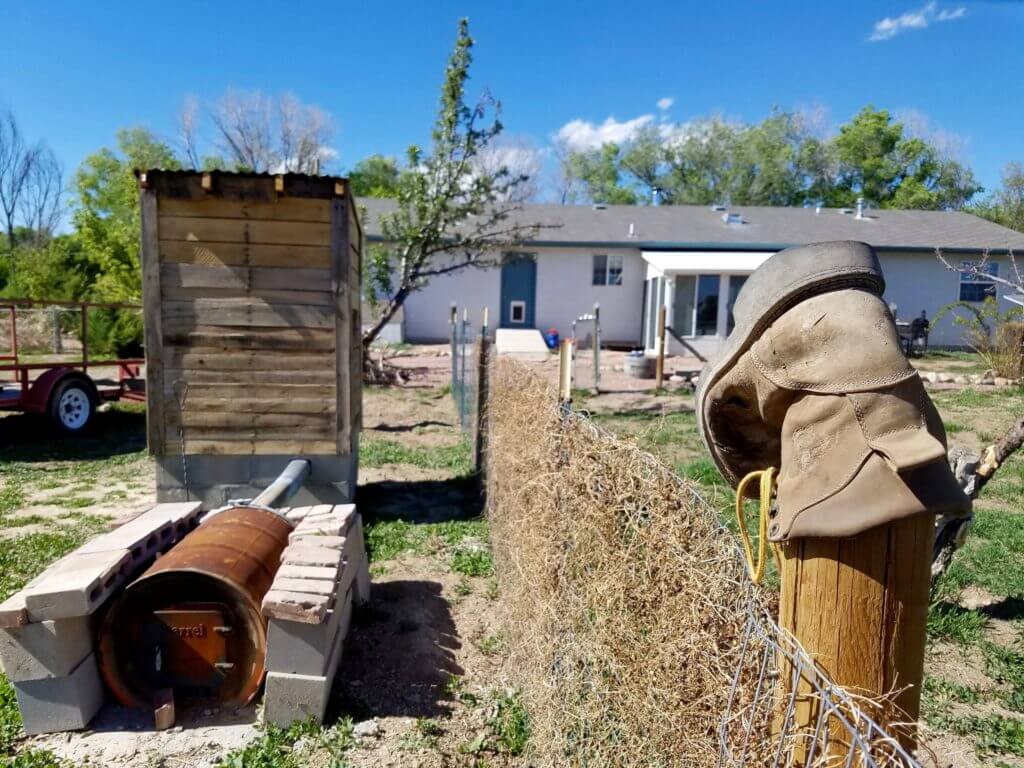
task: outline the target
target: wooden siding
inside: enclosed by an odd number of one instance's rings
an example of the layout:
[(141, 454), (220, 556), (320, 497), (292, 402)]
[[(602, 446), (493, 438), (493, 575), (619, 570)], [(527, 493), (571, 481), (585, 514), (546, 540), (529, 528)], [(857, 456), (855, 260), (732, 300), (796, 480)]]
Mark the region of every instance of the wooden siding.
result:
[[(176, 176), (143, 189), (143, 284), (146, 318), (147, 383), (149, 390), (148, 440), (151, 453), (160, 456), (184, 452), (219, 456), (297, 454), (352, 454), (361, 420), (362, 363), (360, 305), (361, 234), (347, 183), (337, 188), (343, 194), (326, 198), (318, 193), (326, 187), (317, 180), (286, 183), (285, 188), (302, 191), (315, 184), (315, 197), (274, 196), (266, 192), (274, 177), (243, 178), (218, 179), (208, 193), (199, 193), (201, 173), (192, 178)], [(221, 183), (231, 193), (221, 198), (216, 194)]]

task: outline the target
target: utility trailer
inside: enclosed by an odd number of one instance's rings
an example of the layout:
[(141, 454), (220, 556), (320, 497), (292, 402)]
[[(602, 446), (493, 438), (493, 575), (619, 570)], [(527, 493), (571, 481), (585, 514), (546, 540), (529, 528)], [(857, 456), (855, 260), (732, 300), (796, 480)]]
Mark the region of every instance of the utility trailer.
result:
[[(26, 299), (0, 299), (0, 315), (6, 319), (6, 341), (0, 343), (0, 410), (44, 414), (63, 432), (71, 434), (80, 433), (88, 428), (100, 404), (120, 400), (145, 401), (144, 382), (140, 374), (144, 361), (140, 358), (90, 359), (88, 346), (88, 310), (118, 310), (141, 311), (141, 306), (136, 304), (50, 301)], [(18, 311), (31, 311), (65, 313), (76, 311), (80, 313), (81, 354), (65, 355), (51, 349), (49, 354), (25, 354), (23, 345), (19, 345)], [(59, 346), (62, 332), (55, 316), (53, 334)], [(116, 378), (111, 378), (112, 371), (116, 371)]]
[(348, 504), (354, 495), (361, 410), (362, 355), (360, 309), (361, 229), (347, 178), (303, 175), (150, 170), (138, 173), (142, 218), (142, 259), (148, 413), (148, 446), (157, 463), (158, 501), (202, 500), (212, 508), (234, 499), (252, 497), (294, 457), (309, 459), (313, 469), (296, 503)]

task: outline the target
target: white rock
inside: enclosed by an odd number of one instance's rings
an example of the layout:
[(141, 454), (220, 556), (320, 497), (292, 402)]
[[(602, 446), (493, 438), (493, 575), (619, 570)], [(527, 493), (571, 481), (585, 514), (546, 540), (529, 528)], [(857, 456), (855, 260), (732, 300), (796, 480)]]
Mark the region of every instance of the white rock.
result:
[(382, 731), (381, 727), (376, 719), (370, 719), (356, 724), (353, 729), (353, 735), (357, 740), (367, 738), (376, 738), (380, 736)]

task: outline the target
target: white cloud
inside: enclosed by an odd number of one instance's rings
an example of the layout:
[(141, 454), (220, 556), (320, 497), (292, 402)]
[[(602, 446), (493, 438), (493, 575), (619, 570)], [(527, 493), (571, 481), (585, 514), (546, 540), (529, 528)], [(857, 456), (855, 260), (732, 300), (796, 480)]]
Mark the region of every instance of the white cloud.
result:
[(674, 98), (666, 96), (658, 100), (656, 104), (659, 110), (666, 111), (672, 107), (674, 103)]
[(580, 119), (572, 120), (560, 128), (556, 135), (557, 140), (571, 150), (582, 150), (598, 148), (607, 143), (620, 143), (630, 140), (639, 130), (652, 122), (655, 116), (649, 114), (645, 114), (638, 117), (621, 122), (612, 117), (607, 118), (603, 123), (597, 124)]
[(873, 42), (888, 40), (907, 30), (925, 29), (933, 22), (943, 22), (963, 18), (968, 10), (963, 6), (939, 9), (936, 1), (928, 2), (917, 10), (906, 12), (898, 16), (884, 18), (876, 22), (869, 40)]

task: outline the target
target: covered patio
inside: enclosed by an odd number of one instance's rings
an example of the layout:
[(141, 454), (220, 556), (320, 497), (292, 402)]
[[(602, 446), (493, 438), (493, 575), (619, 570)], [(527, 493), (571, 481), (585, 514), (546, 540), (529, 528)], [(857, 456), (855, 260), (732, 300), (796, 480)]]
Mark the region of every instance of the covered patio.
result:
[(669, 354), (699, 354), (705, 357), (715, 354), (734, 326), (732, 309), (738, 294), (748, 276), (774, 253), (765, 251), (642, 251), (641, 255), (646, 265), (646, 276), (643, 317), (644, 348), (647, 354), (657, 354), (657, 323), (659, 306), (666, 307), (666, 323), (671, 329), (667, 341)]

